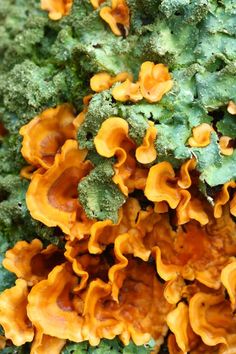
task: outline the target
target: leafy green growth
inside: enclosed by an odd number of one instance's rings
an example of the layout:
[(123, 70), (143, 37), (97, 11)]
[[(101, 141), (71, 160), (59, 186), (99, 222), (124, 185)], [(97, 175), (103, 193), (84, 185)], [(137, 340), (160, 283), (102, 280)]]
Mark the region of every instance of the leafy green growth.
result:
[(106, 160), (102, 163), (101, 163), (91, 171), (89, 175), (84, 178), (79, 184), (78, 189), (79, 195), (79, 199), (88, 217), (92, 219), (97, 218), (95, 219), (102, 220), (109, 219), (116, 223), (118, 220), (118, 211), (119, 209), (125, 201), (125, 196), (121, 192), (119, 188), (112, 180), (112, 176), (114, 175), (114, 171), (112, 167), (113, 160)]
[(28, 185), (27, 181), (21, 179), (15, 175), (7, 175), (4, 177), (0, 175), (0, 236), (4, 241), (5, 249), (13, 246), (18, 241), (23, 239), (29, 241), (36, 237), (41, 239), (45, 244), (52, 243), (58, 244), (61, 238), (54, 236), (56, 231), (52, 228), (49, 228), (31, 218), (25, 202), (25, 196)]
[(227, 112), (225, 112), (224, 116), (223, 114), (223, 119), (218, 122), (217, 123), (217, 128), (219, 132), (223, 135), (228, 136), (232, 138), (236, 138), (236, 123), (235, 116), (232, 115)]
[(230, 156), (223, 156), (221, 159), (220, 164), (214, 164), (210, 165), (202, 172), (201, 177), (202, 180), (207, 182), (210, 186), (214, 186), (221, 185), (233, 179), (234, 181), (236, 178), (236, 150), (234, 150), (234, 153)]
[(143, 346), (137, 346), (132, 342), (129, 343), (129, 345), (124, 347), (120, 341), (116, 338), (112, 340), (102, 340), (99, 345), (95, 347), (91, 347), (88, 342), (83, 342), (79, 344), (75, 343), (69, 343), (63, 350), (61, 354), (86, 354), (84, 353), (91, 354), (134, 354), (150, 354), (154, 346), (154, 341), (150, 341), (149, 345)]

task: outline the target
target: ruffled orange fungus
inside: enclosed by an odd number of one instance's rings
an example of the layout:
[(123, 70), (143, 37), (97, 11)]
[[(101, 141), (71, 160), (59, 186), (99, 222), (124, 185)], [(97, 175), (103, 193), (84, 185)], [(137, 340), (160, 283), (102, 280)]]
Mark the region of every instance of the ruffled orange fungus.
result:
[(211, 134), (214, 130), (212, 126), (206, 123), (203, 123), (193, 128), (192, 131), (192, 137), (189, 138), (188, 143), (191, 147), (204, 147), (210, 144), (211, 138)]
[(64, 104), (55, 108), (49, 108), (20, 129), (20, 133), (23, 137), (22, 149), (21, 151), (24, 158), (31, 164), (37, 167), (42, 167), (46, 169), (50, 167), (53, 164), (56, 154), (59, 153), (62, 146), (67, 139), (75, 139), (76, 135), (76, 130), (73, 122), (76, 116), (75, 116), (73, 108), (68, 104)]
[(77, 189), (78, 183), (82, 178), (88, 174), (91, 169), (91, 163), (85, 160), (87, 153), (85, 150), (80, 150), (76, 141), (68, 139), (61, 149), (61, 153), (56, 155), (54, 163), (46, 172), (41, 169), (34, 173), (26, 195), (26, 199), (27, 205), (32, 217), (42, 222), (48, 226), (59, 226), (65, 234), (69, 234), (75, 232), (79, 237), (79, 224), (82, 219), (90, 225), (92, 223), (88, 221), (87, 222), (78, 200)]
[(41, 6), (42, 10), (45, 10), (49, 12), (49, 15), (50, 19), (54, 20), (58, 20), (62, 18), (63, 16), (68, 15), (70, 11), (73, 4), (73, 0), (41, 0)]
[(135, 146), (134, 142), (130, 139), (128, 134), (129, 128), (127, 121), (122, 118), (116, 117), (110, 117), (102, 123), (97, 135), (94, 140), (95, 147), (99, 155), (106, 157), (112, 157), (114, 156), (118, 159), (114, 166), (115, 172), (113, 179), (114, 182), (119, 185), (120, 188), (125, 195), (128, 195), (129, 190), (126, 184), (127, 180), (132, 177), (131, 176), (135, 169), (136, 165), (134, 154), (134, 150)]
[[(30, 179), (26, 200), (28, 208), (33, 218), (50, 227), (60, 227), (64, 234), (65, 250), (53, 245), (43, 246), (42, 242), (32, 234), (32, 242), (20, 241), (7, 251), (2, 265), (18, 278), (15, 285), (0, 294), (0, 325), (4, 328), (5, 337), (0, 339), (0, 346), (11, 340), (16, 346), (32, 341), (31, 354), (60, 353), (66, 341), (81, 342), (87, 340), (95, 347), (102, 338), (112, 339), (117, 335), (126, 346), (131, 339), (136, 345), (146, 344), (152, 337), (156, 342), (157, 353), (167, 334), (169, 354), (232, 354), (236, 353), (236, 225), (232, 216), (236, 216), (236, 182), (232, 180), (224, 184), (211, 199), (211, 205), (199, 191), (199, 173), (197, 169), (197, 158), (191, 158), (183, 162), (179, 168), (175, 168), (167, 161), (159, 162), (156, 147), (158, 136), (157, 126), (147, 119), (146, 128), (138, 144), (131, 137), (132, 130), (127, 119), (119, 117), (106, 117), (97, 132), (94, 142), (95, 149), (101, 157), (115, 159), (113, 181), (127, 198), (118, 212), (116, 224), (109, 220), (89, 220), (79, 200), (78, 183), (91, 172), (93, 165), (87, 160), (88, 150), (81, 149), (76, 139), (76, 134), (85, 118), (92, 95), (84, 97), (84, 109), (77, 117), (71, 105), (65, 104), (45, 111), (21, 128), (23, 139), (22, 153), (30, 165), (21, 171), (21, 176)], [(150, 102), (157, 102), (174, 85), (165, 65), (147, 62), (142, 65), (138, 82), (134, 84), (126, 72), (113, 77), (105, 73), (96, 74), (91, 80), (91, 87), (96, 93), (110, 88), (116, 83), (112, 90), (113, 97), (121, 101), (146, 99)], [(188, 142), (191, 147), (204, 147), (210, 143), (213, 128), (205, 123), (192, 129), (192, 136)], [(229, 156), (230, 141), (222, 136), (220, 142), (221, 153)], [(112, 11), (127, 4), (113, 1), (108, 14), (114, 19)], [(94, 8), (100, 5), (99, 1), (93, 3)]]
[(130, 27), (129, 8), (126, 2), (126, 0), (112, 0), (112, 2), (111, 7), (107, 6), (103, 7), (100, 11), (100, 15), (103, 20), (109, 25), (113, 33), (118, 36), (125, 35), (127, 35)]
[(173, 82), (169, 73), (168, 69), (165, 65), (161, 64), (156, 64), (156, 65), (152, 62), (147, 61), (141, 65), (141, 69), (139, 75), (140, 89), (143, 96), (147, 101), (151, 103), (160, 101), (165, 93), (167, 93), (173, 87)]
[(101, 91), (109, 89), (114, 84), (117, 82), (122, 82), (127, 80), (132, 80), (132, 75), (126, 72), (119, 73), (119, 74), (114, 77), (113, 77), (109, 74), (105, 72), (103, 73), (104, 72), (96, 74), (90, 79), (90, 85), (92, 90), (96, 92), (101, 92)]

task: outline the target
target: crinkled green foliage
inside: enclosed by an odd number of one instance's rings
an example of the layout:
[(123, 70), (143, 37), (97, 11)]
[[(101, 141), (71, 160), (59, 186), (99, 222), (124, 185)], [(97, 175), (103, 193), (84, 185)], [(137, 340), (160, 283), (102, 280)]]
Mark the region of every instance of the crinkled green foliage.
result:
[(150, 341), (148, 345), (144, 346), (137, 346), (130, 342), (128, 346), (123, 346), (121, 342), (117, 339), (112, 340), (102, 340), (98, 346), (94, 347), (89, 346), (88, 342), (84, 342), (80, 344), (74, 343), (70, 343), (63, 349), (62, 354), (86, 354), (84, 353), (91, 354), (134, 354), (150, 354), (155, 344), (155, 341)]
[(221, 120), (217, 122), (217, 128), (219, 132), (223, 135), (228, 136), (232, 138), (236, 138), (236, 121), (235, 116), (230, 114), (227, 112), (223, 113), (225, 114), (222, 113), (222, 118)]
[(118, 209), (122, 206), (125, 201), (125, 197), (121, 192), (116, 184), (112, 181), (112, 176), (114, 175), (114, 171), (112, 167), (113, 160), (111, 159), (109, 160), (105, 160), (92, 170), (89, 175), (84, 178), (78, 185), (79, 199), (87, 215), (92, 219), (97, 219), (102, 220), (109, 219), (114, 222), (118, 222)]
[(28, 187), (28, 181), (24, 180), (21, 180), (19, 176), (9, 174), (5, 176), (0, 176), (0, 238), (4, 239), (6, 247), (12, 247), (18, 241), (22, 239), (29, 241), (37, 237), (41, 239), (45, 244), (52, 243), (59, 244), (61, 238), (56, 235), (54, 228), (49, 228), (31, 218), (25, 202), (25, 194)]
[(210, 186), (215, 186), (223, 184), (230, 180), (235, 180), (236, 178), (236, 150), (234, 150), (234, 153), (230, 156), (223, 156), (221, 159), (220, 163), (216, 164), (208, 165), (203, 172), (202, 171), (201, 178), (202, 180), (207, 182)]

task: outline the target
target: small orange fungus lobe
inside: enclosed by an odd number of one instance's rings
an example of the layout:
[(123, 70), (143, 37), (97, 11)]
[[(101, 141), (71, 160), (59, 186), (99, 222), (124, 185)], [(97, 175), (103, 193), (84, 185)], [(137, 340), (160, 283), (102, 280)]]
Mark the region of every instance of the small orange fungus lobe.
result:
[(66, 340), (53, 337), (46, 335), (43, 334), (41, 330), (36, 330), (36, 332), (33, 343), (32, 344), (30, 354), (43, 354), (47, 353), (60, 354), (62, 349), (66, 343)]
[(103, 72), (101, 73), (95, 74), (90, 80), (90, 85), (92, 90), (96, 92), (101, 92), (101, 91), (109, 89), (114, 83), (118, 82), (122, 82), (128, 79), (132, 79), (132, 75), (131, 75), (127, 72), (122, 72), (117, 75), (114, 77), (113, 77), (109, 74), (105, 72)]
[(96, 9), (100, 7), (100, 6), (105, 0), (90, 0), (91, 3), (95, 10)]
[(129, 127), (127, 121), (122, 118), (116, 117), (110, 117), (102, 123), (101, 127), (98, 132), (94, 140), (95, 146), (97, 151), (101, 156), (108, 157), (112, 157), (116, 155), (120, 163), (123, 163), (126, 159), (127, 155), (125, 151), (122, 147), (122, 144), (128, 139), (129, 139), (128, 135)]
[(0, 323), (4, 330), (6, 338), (11, 340), (15, 346), (19, 346), (32, 341), (34, 336), (34, 330), (27, 316), (26, 309), (28, 292), (27, 283), (22, 279), (18, 279), (15, 286), (2, 292), (0, 295)]
[(230, 202), (230, 213), (234, 216), (236, 216), (236, 193), (234, 193), (233, 197)]
[(51, 20), (58, 20), (65, 16), (69, 14), (72, 6), (73, 4), (73, 0), (41, 0), (41, 9), (49, 12), (49, 16)]
[(197, 164), (196, 160), (193, 158), (189, 160), (188, 160), (184, 163), (182, 165), (180, 169), (180, 176), (177, 183), (178, 183), (179, 187), (184, 188), (182, 189), (187, 189), (191, 186), (192, 182), (190, 174), (190, 172), (194, 170)]
[(211, 138), (211, 134), (214, 130), (212, 126), (206, 123), (203, 123), (193, 128), (192, 129), (192, 138), (191, 136), (188, 140), (188, 144), (192, 147), (204, 147), (210, 144)]
[(26, 195), (26, 200), (28, 208), (33, 218), (42, 222), (49, 227), (59, 226), (65, 234), (70, 234), (71, 228), (76, 228), (77, 220), (81, 214), (81, 207), (78, 200), (78, 196), (77, 187), (80, 180), (90, 172), (91, 168), (91, 163), (88, 161), (84, 161), (87, 154), (87, 150), (80, 150), (76, 141), (68, 139), (62, 148), (61, 153), (56, 156), (54, 164), (44, 173), (35, 173), (33, 176)]
[(188, 306), (182, 302), (180, 302), (174, 310), (170, 312), (167, 316), (167, 324), (169, 328), (175, 335), (178, 346), (183, 352), (188, 352), (189, 350), (188, 332), (189, 322), (189, 313)]
[(172, 209), (175, 209), (179, 203), (181, 198), (180, 190), (176, 182), (175, 173), (170, 163), (165, 161), (155, 165), (151, 167), (148, 175), (146, 184), (145, 193), (146, 197), (151, 201), (158, 202), (166, 201)]
[(222, 154), (228, 156), (232, 155), (234, 150), (233, 147), (230, 147), (230, 143), (232, 142), (232, 138), (231, 138), (227, 136), (221, 136), (219, 140), (220, 150)]
[(236, 186), (236, 182), (232, 181), (230, 181), (224, 184), (221, 190), (218, 194), (215, 201), (214, 208), (214, 217), (217, 218), (221, 217), (222, 215), (223, 209), (222, 207), (229, 201), (230, 197), (229, 188), (235, 188)]
[(21, 152), (25, 159), (31, 164), (37, 167), (49, 168), (53, 163), (56, 155), (64, 143), (68, 139), (74, 139), (76, 135), (76, 130), (73, 124), (75, 117), (73, 108), (68, 104), (64, 104), (54, 108), (49, 108), (33, 119), (26, 125), (20, 129), (20, 133), (23, 137), (22, 148)]
[(221, 275), (221, 281), (228, 293), (231, 303), (232, 309), (235, 310), (236, 308), (236, 260), (233, 261), (233, 262), (225, 266), (227, 267), (223, 268)]
[(225, 300), (223, 295), (208, 294), (201, 292), (199, 292), (191, 298), (189, 305), (189, 311), (190, 323), (192, 328), (195, 333), (199, 335), (204, 343), (210, 346), (213, 346), (221, 343), (223, 344), (227, 344), (227, 335), (230, 330), (235, 331), (235, 320), (231, 310), (229, 301)]
[(153, 125), (155, 124), (150, 124), (150, 125), (147, 129), (142, 145), (140, 146), (136, 149), (136, 157), (137, 161), (143, 164), (147, 164), (152, 162), (156, 159), (157, 155), (157, 152), (154, 145), (157, 135), (157, 128)]
[(233, 101), (229, 101), (227, 109), (228, 112), (233, 115), (236, 115), (236, 105)]
[(185, 190), (181, 190), (180, 192), (181, 196), (181, 200), (176, 210), (178, 225), (180, 225), (184, 224), (188, 222), (192, 219), (196, 220), (202, 225), (206, 225), (209, 221), (208, 215), (207, 214), (204, 210), (203, 206), (203, 202), (199, 199), (195, 197), (191, 197), (191, 195), (189, 191)]
[(115, 35), (120, 36), (123, 34), (120, 28), (122, 26), (124, 30), (124, 34), (127, 35), (129, 30), (130, 24), (130, 19), (129, 8), (125, 0), (112, 0), (112, 4), (111, 7), (106, 6), (101, 9), (100, 14), (101, 18), (109, 25), (112, 31)]
[(18, 241), (13, 248), (7, 251), (5, 257), (3, 261), (3, 266), (9, 271), (15, 273), (17, 277), (26, 280), (29, 286), (31, 286), (43, 279), (47, 278), (48, 273), (53, 269), (56, 264), (62, 263), (63, 258), (62, 253), (57, 247), (53, 245), (49, 245), (46, 249), (43, 250), (43, 246), (40, 240), (34, 239), (30, 244), (25, 241)]
[(154, 64), (153, 62), (147, 61), (142, 64), (139, 75), (139, 79), (141, 92), (143, 96), (147, 101), (151, 103), (160, 101), (165, 93), (171, 90), (173, 86), (173, 81), (167, 67), (163, 64)]
[(33, 173), (35, 169), (35, 167), (31, 165), (27, 166), (25, 166), (21, 169), (20, 174), (21, 178), (25, 178), (26, 179), (31, 180)]
[(77, 277), (72, 274), (71, 266), (66, 263), (55, 267), (49, 275), (47, 280), (43, 280), (33, 287), (28, 297), (27, 313), (33, 324), (37, 328), (41, 329), (44, 334), (63, 339), (67, 339), (72, 341), (79, 342), (83, 340), (81, 331), (83, 320), (74, 309), (72, 292), (77, 283)]
[(112, 96), (113, 96), (115, 100), (123, 102), (129, 101), (133, 102), (137, 102), (141, 100), (142, 100), (143, 97), (140, 90), (140, 84), (138, 83), (134, 83), (129, 79), (128, 79), (121, 84), (116, 86), (112, 91)]

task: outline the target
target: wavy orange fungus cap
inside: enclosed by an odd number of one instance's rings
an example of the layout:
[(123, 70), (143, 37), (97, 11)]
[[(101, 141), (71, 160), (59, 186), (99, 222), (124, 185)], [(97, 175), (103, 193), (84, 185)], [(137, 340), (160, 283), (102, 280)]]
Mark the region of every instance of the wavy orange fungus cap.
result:
[(64, 233), (69, 234), (72, 228), (76, 228), (77, 219), (79, 219), (81, 212), (81, 208), (78, 199), (77, 187), (80, 180), (90, 172), (91, 168), (91, 164), (88, 160), (84, 162), (87, 154), (87, 150), (80, 150), (76, 141), (71, 140), (67, 140), (62, 148), (61, 153), (56, 156), (54, 164), (44, 173), (40, 171), (34, 174), (27, 192), (26, 197), (27, 206), (33, 218), (42, 222), (49, 227), (58, 226), (62, 229)]
[(224, 217), (213, 224), (209, 222), (204, 228), (194, 221), (187, 223), (184, 228), (180, 227), (175, 231), (172, 230), (166, 215), (162, 214), (161, 219), (150, 234), (146, 236), (144, 241), (152, 250), (156, 260), (157, 273), (166, 281), (171, 281), (178, 278), (180, 275), (185, 279), (192, 281), (196, 279), (201, 283), (212, 289), (219, 289), (221, 285), (220, 275), (222, 270), (227, 264), (231, 256), (235, 251), (236, 241), (234, 237), (235, 233), (235, 225)]
[(192, 182), (190, 172), (194, 170), (197, 164), (197, 162), (195, 158), (193, 158), (186, 161), (186, 162), (181, 165), (180, 171), (180, 175), (177, 184), (178, 182), (179, 187), (183, 188), (184, 189), (188, 189), (192, 184)]
[(231, 303), (232, 309), (235, 310), (236, 308), (236, 259), (232, 259), (234, 260), (224, 268), (223, 269), (221, 275), (221, 281), (228, 293)]
[(190, 348), (189, 347), (188, 333), (189, 321), (189, 312), (188, 307), (185, 303), (181, 302), (180, 302), (174, 310), (170, 312), (167, 316), (167, 324), (169, 328), (174, 334), (179, 348), (184, 352), (188, 352)]
[(141, 92), (144, 98), (150, 103), (157, 102), (161, 100), (164, 94), (171, 90), (173, 86), (173, 81), (167, 67), (163, 64), (154, 64), (153, 62), (147, 61), (142, 64), (139, 75), (139, 79)]
[(188, 144), (192, 147), (204, 147), (210, 144), (211, 140), (211, 134), (214, 130), (212, 126), (206, 123), (203, 123), (193, 128), (192, 129), (192, 138), (191, 136), (188, 140)]
[(120, 188), (125, 195), (128, 195), (128, 189), (126, 185), (126, 180), (130, 177), (132, 173), (135, 169), (136, 163), (134, 158), (132, 155), (132, 151), (135, 146), (128, 134), (129, 127), (127, 121), (121, 118), (117, 117), (110, 117), (102, 123), (101, 127), (98, 132), (94, 140), (94, 142), (97, 152), (102, 156), (107, 157), (111, 157), (116, 156), (117, 160), (114, 166), (115, 171), (115, 175), (113, 178), (114, 183), (118, 184)]
[(175, 173), (170, 163), (166, 161), (159, 163), (154, 166), (150, 168), (146, 184), (145, 193), (146, 197), (151, 201), (158, 202), (166, 201), (172, 209), (175, 209), (179, 203), (181, 198), (180, 190), (177, 185), (177, 181), (175, 177)]
[(143, 97), (140, 90), (140, 85), (137, 81), (137, 83), (133, 83), (130, 79), (128, 79), (121, 84), (116, 86), (112, 91), (112, 96), (113, 96), (115, 100), (122, 102), (130, 101), (133, 102), (137, 102), (143, 99)]
[(154, 145), (157, 135), (157, 129), (154, 125), (154, 124), (149, 123), (150, 126), (147, 129), (142, 145), (139, 146), (136, 150), (136, 157), (137, 161), (143, 164), (147, 164), (153, 162), (157, 157), (157, 152)]
[(0, 323), (4, 330), (6, 338), (11, 340), (15, 346), (19, 346), (32, 341), (34, 336), (34, 330), (32, 325), (27, 317), (26, 309), (28, 292), (27, 282), (22, 279), (16, 280), (16, 285), (9, 289), (7, 289), (0, 294)]
[(114, 83), (118, 82), (122, 82), (128, 79), (132, 80), (132, 75), (127, 72), (122, 72), (117, 75), (114, 77), (113, 77), (109, 74), (105, 72), (100, 73), (96, 74), (90, 79), (90, 86), (93, 91), (98, 92), (109, 89)]
[[(232, 181), (230, 181), (224, 184), (221, 190), (216, 197), (216, 199), (214, 203), (214, 217), (217, 218), (221, 217), (222, 216), (223, 208), (222, 208), (230, 199), (229, 187), (230, 188), (236, 188), (236, 182)], [(231, 205), (232, 207), (232, 204)]]
[(196, 220), (202, 225), (206, 225), (209, 221), (208, 215), (207, 214), (204, 210), (204, 203), (201, 199), (196, 197), (192, 197), (189, 191), (185, 190), (181, 190), (180, 192), (181, 196), (181, 200), (176, 209), (177, 220), (177, 224), (180, 225), (184, 224), (188, 222), (192, 219)]
[(63, 262), (63, 255), (61, 251), (54, 245), (50, 245), (45, 249), (44, 249), (41, 241), (35, 238), (30, 244), (25, 241), (21, 241), (17, 242), (13, 248), (7, 251), (4, 259), (2, 263), (5, 268), (9, 271), (16, 274), (17, 277), (26, 280), (29, 286), (31, 286), (43, 279), (47, 278), (48, 273), (58, 264)]
[(231, 143), (233, 139), (227, 136), (222, 136), (221, 138), (220, 136), (219, 142), (220, 150), (222, 154), (228, 156), (232, 155), (234, 150), (233, 147), (230, 146), (230, 142)]
[(60, 354), (62, 349), (66, 343), (66, 340), (46, 335), (45, 336), (41, 330), (36, 330), (36, 332), (33, 343), (32, 344), (30, 354), (43, 354), (47, 353)]
[(69, 14), (72, 6), (73, 4), (73, 0), (41, 0), (41, 9), (49, 12), (49, 15), (50, 19), (54, 20), (58, 20), (62, 18), (64, 16)]
[(21, 153), (28, 162), (37, 167), (49, 168), (53, 163), (56, 155), (64, 143), (68, 139), (74, 139), (76, 135), (76, 130), (73, 124), (75, 117), (73, 108), (68, 103), (54, 108), (50, 108), (46, 110), (38, 116), (37, 116), (26, 125), (20, 128), (20, 133), (23, 137)]
[(192, 297), (189, 304), (189, 313), (191, 326), (196, 334), (200, 336), (205, 344), (212, 346), (222, 343), (223, 344), (227, 344), (227, 337), (228, 333), (235, 333), (236, 327), (236, 322), (233, 313), (231, 312), (230, 303), (229, 301), (225, 299), (223, 295), (212, 294), (208, 294), (201, 292), (199, 292)]
[(33, 287), (28, 297), (27, 313), (35, 327), (41, 329), (44, 334), (63, 339), (68, 339), (72, 341), (79, 342), (83, 340), (81, 329), (83, 324), (83, 320), (74, 309), (72, 292), (77, 283), (77, 277), (73, 275), (71, 267), (69, 264), (65, 263), (55, 267), (49, 275), (47, 280), (43, 280)]
[(100, 14), (101, 18), (109, 25), (112, 31), (115, 35), (120, 36), (123, 34), (120, 29), (120, 26), (122, 26), (124, 30), (124, 32), (127, 36), (129, 30), (130, 24), (129, 12), (129, 8), (125, 0), (112, 0), (112, 4), (111, 7), (106, 6), (101, 9)]
[(23, 178), (30, 180), (31, 180), (33, 173), (34, 172), (36, 168), (34, 166), (30, 165), (29, 166), (25, 166), (21, 169), (20, 173), (20, 177)]

